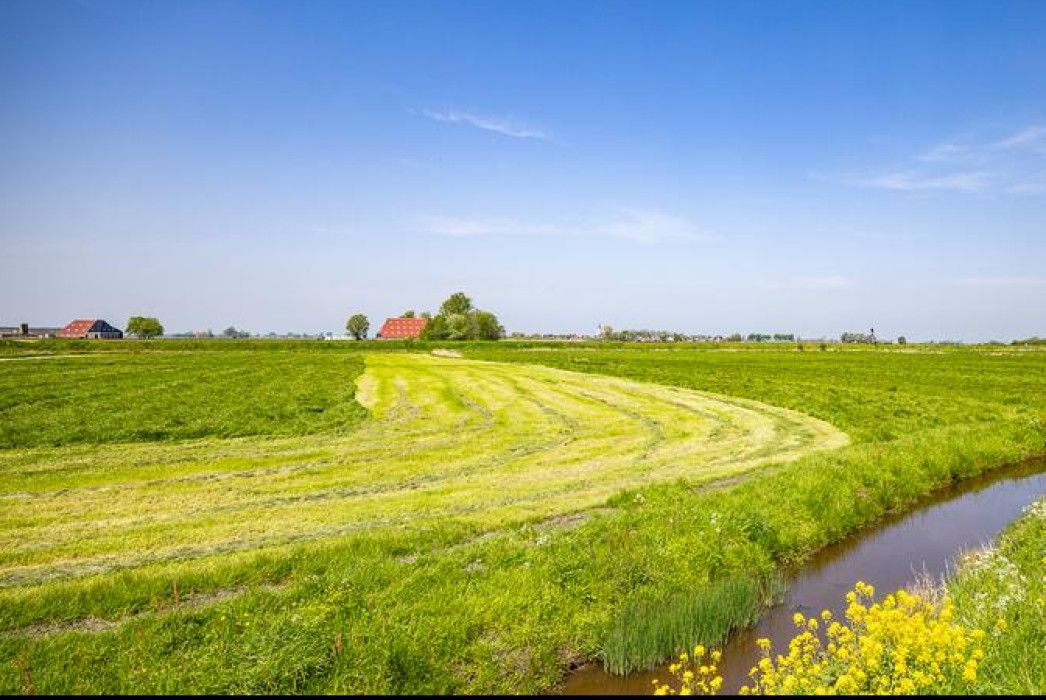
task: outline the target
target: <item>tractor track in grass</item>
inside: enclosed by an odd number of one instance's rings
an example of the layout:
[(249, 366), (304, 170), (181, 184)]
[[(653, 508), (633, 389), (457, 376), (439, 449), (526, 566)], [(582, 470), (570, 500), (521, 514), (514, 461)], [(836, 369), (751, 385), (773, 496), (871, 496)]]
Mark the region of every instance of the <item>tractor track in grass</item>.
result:
[(99, 445), (93, 448), (36, 448), (0, 454), (5, 511), (0, 523), (0, 588), (155, 563), (321, 538), (377, 527), (413, 527), (444, 518), (465, 519), (483, 531), (594, 509), (622, 490), (682, 477), (697, 485), (735, 478), (756, 468), (847, 444), (847, 436), (829, 424), (803, 414), (745, 399), (538, 366), (478, 361), (444, 356), (375, 353), (366, 357), (367, 370), (358, 380), (357, 399), (371, 411), (372, 417), (353, 434), (187, 441), (163, 444)]

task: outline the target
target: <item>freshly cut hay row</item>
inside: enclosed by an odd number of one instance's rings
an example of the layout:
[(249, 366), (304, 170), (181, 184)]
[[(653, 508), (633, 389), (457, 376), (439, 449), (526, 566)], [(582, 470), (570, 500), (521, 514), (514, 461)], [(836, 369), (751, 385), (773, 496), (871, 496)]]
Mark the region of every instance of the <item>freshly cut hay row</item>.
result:
[(485, 529), (595, 507), (624, 488), (682, 477), (700, 483), (847, 444), (848, 437), (827, 423), (796, 412), (744, 399), (541, 367), (416, 354), (372, 354), (358, 383), (357, 399), (371, 411), (371, 419), (353, 434), (282, 438), (245, 438), (174, 443), (36, 449), (0, 456), (5, 514), (0, 529), (0, 585), (7, 586), (331, 536), (362, 529), (411, 526), (442, 518), (466, 519)]

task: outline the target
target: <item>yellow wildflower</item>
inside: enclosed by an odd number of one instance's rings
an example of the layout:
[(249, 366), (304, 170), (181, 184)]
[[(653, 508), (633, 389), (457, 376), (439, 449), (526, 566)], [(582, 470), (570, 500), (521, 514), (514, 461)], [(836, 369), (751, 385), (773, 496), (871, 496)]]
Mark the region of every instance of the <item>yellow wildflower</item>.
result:
[(984, 635), (953, 622), (954, 606), (947, 598), (938, 605), (906, 591), (894, 592), (878, 603), (870, 602), (875, 590), (870, 584), (859, 581), (847, 596), (846, 625), (833, 620), (830, 611), (821, 612), (821, 620), (827, 625), (822, 633), (816, 616), (807, 620), (797, 612), (792, 618), (799, 630), (789, 643), (787, 654), (772, 656), (769, 640), (757, 641), (765, 657), (750, 672), (751, 682), (741, 690), (742, 694), (848, 694), (885, 693), (913, 694), (946, 682), (946, 678), (976, 679), (977, 661), (984, 656), (979, 644)]

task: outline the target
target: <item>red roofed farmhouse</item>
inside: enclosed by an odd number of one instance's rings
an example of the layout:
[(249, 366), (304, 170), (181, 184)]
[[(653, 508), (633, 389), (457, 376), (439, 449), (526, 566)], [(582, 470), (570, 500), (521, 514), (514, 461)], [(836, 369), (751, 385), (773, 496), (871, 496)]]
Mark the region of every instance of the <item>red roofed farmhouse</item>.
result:
[(62, 338), (115, 339), (123, 339), (123, 332), (109, 324), (105, 320), (97, 319), (78, 319), (71, 322), (59, 331), (58, 336)]
[(416, 339), (419, 337), (427, 323), (428, 319), (415, 317), (387, 318), (377, 336), (382, 339)]

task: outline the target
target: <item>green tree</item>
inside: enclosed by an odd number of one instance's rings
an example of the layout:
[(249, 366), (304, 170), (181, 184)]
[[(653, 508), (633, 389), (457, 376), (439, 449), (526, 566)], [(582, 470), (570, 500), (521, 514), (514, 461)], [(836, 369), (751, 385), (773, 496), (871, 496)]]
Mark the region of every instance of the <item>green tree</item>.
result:
[(404, 318), (415, 318), (416, 315), (414, 310), (408, 310), (404, 312), (403, 313), (401, 317)]
[[(425, 340), (497, 340), (505, 336), (505, 331), (494, 314), (474, 307), (470, 298), (461, 292), (457, 292), (444, 301), (438, 314), (430, 318), (420, 337)], [(422, 317), (429, 317), (423, 312)]]
[(907, 341), (905, 336), (899, 336), (897, 340), (897, 344), (903, 345), (907, 344)]
[(421, 338), (425, 340), (446, 340), (448, 336), (447, 318), (441, 314), (431, 318), (425, 326), (421, 334)]
[(355, 338), (353, 339), (360, 340), (366, 338), (369, 330), (369, 321), (365, 315), (357, 313), (353, 315), (347, 320), (346, 327), (347, 332)]
[(446, 316), (447, 326), (448, 330), (447, 339), (452, 340), (467, 340), (471, 339), (471, 320), (469, 314), (463, 313), (457, 313)]
[(471, 299), (462, 292), (456, 292), (446, 299), (440, 307), (439, 314), (447, 316), (458, 314), (466, 314), (473, 309), (472, 303)]
[(140, 338), (148, 339), (163, 335), (164, 329), (158, 319), (154, 317), (147, 317), (135, 316), (130, 318), (127, 324), (126, 333), (135, 335)]
[(485, 311), (476, 311), (474, 315), (476, 334), (476, 338), (482, 340), (499, 340), (505, 336), (505, 330), (493, 313)]

